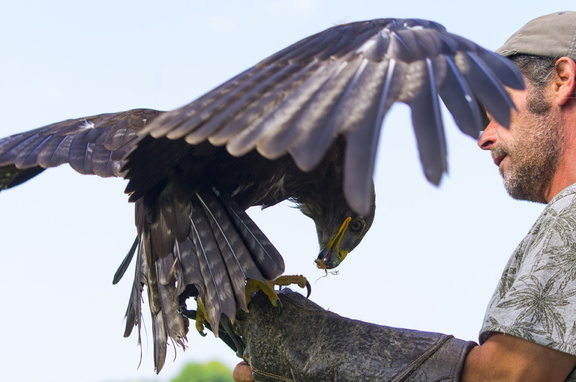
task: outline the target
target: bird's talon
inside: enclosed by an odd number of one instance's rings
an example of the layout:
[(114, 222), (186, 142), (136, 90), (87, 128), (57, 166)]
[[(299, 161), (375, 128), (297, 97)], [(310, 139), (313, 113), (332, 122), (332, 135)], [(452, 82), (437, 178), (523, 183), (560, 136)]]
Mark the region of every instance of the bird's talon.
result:
[(207, 336), (206, 335), (204, 324), (206, 321), (207, 314), (206, 313), (206, 309), (201, 299), (199, 297), (196, 299), (197, 305), (197, 309), (195, 313), (195, 326), (198, 333), (203, 337)]
[(305, 285), (307, 292), (306, 298), (310, 298), (309, 297), (311, 294), (311, 285), (308, 281), (307, 279), (306, 281), (306, 285)]
[(311, 285), (305, 277), (301, 275), (288, 275), (286, 276), (281, 276), (272, 281), (260, 281), (252, 279), (247, 279), (246, 290), (246, 300), (249, 304), (252, 294), (260, 290), (267, 295), (271, 303), (275, 308), (279, 308), (277, 312), (282, 313), (283, 309), (281, 305), (281, 301), (273, 287), (277, 285), (280, 289), (284, 286), (288, 286), (294, 284), (298, 285), (301, 288), (307, 288), (307, 299), (311, 293)]
[(278, 298), (277, 304), (274, 308), (273, 311), (279, 316), (283, 313), (284, 309), (282, 301), (279, 299)]

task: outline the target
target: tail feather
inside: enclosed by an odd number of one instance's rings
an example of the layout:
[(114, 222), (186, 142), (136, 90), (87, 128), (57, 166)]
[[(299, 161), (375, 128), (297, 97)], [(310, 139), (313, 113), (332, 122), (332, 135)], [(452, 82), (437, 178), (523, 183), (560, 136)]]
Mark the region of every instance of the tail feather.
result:
[[(188, 319), (179, 313), (180, 307), (178, 297), (181, 292), (178, 292), (179, 287), (176, 281), (177, 277), (177, 268), (178, 259), (170, 255), (172, 265), (165, 260), (156, 263), (158, 280), (157, 286), (158, 298), (160, 303), (161, 309), (157, 314), (153, 315), (153, 327), (155, 331), (154, 340), (155, 365), (158, 372), (162, 367), (165, 359), (167, 348), (167, 338), (169, 338), (177, 345), (185, 349), (186, 335), (188, 331)], [(163, 274), (166, 270), (168, 274)]]
[(265, 235), (243, 209), (229, 196), (214, 190), (217, 195), (226, 209), (239, 234), (243, 239), (249, 253), (265, 279), (270, 280), (274, 280), (284, 272), (285, 268), (284, 262), (282, 256)]
[(113, 279), (113, 283), (114, 285), (118, 283), (124, 275), (133, 258), (135, 253), (136, 253), (138, 247), (139, 239), (140, 238), (136, 237), (135, 241), (122, 262), (115, 273)]
[(218, 335), (218, 326), (221, 314), (225, 314), (231, 318), (235, 316), (236, 312), (236, 303), (232, 292), (232, 288), (223, 258), (210, 226), (208, 219), (201, 205), (197, 201), (193, 207), (192, 234), (200, 266), (200, 270), (204, 281), (205, 292), (202, 298), (207, 311), (208, 319), (214, 329), (214, 334)]
[[(263, 233), (243, 210), (229, 196), (221, 194), (211, 188), (204, 188), (184, 201), (177, 185), (171, 184), (158, 197), (162, 202), (148, 204), (145, 197), (136, 201), (136, 220), (138, 231), (136, 274), (126, 315), (125, 337), (129, 335), (134, 327), (138, 327), (138, 341), (140, 345), (142, 297), (143, 286), (146, 285), (152, 320), (155, 368), (158, 373), (164, 365), (169, 340), (185, 349), (189, 320), (183, 316), (181, 311), (186, 299), (191, 296), (201, 298), (207, 310), (207, 318), (216, 336), (222, 315), (233, 322), (238, 309), (247, 310), (245, 295), (245, 279), (272, 280), (284, 271), (284, 264), (280, 255)], [(126, 259), (121, 266), (122, 273), (129, 264)], [(186, 235), (182, 235), (188, 226), (190, 232)]]
[(163, 367), (165, 362), (167, 350), (167, 334), (164, 321), (164, 317), (162, 312), (152, 313), (152, 324), (154, 343), (154, 358), (155, 370), (158, 374)]
[[(249, 278), (263, 281), (264, 278), (250, 255), (242, 238), (236, 230), (226, 211), (214, 193), (208, 192), (203, 196), (197, 195), (198, 200), (200, 201), (208, 217), (211, 228), (223, 258), (231, 282), (233, 287), (232, 290), (234, 294), (237, 305), (237, 309), (248, 310), (246, 302), (245, 291), (245, 280)], [(232, 323), (234, 322), (234, 317), (229, 317)]]
[(182, 283), (184, 286), (189, 285), (195, 285), (201, 294), (204, 294), (203, 280), (201, 275), (199, 262), (192, 239), (189, 237), (181, 243), (176, 243), (175, 250), (180, 261), (180, 265), (182, 269)]
[(144, 254), (142, 242), (143, 238), (139, 238), (137, 253), (134, 279), (128, 305), (125, 316), (126, 318), (126, 323), (124, 337), (128, 337), (131, 333), (134, 327), (138, 327), (138, 344), (141, 345), (141, 328), (142, 322), (141, 318), (142, 302), (142, 293), (144, 285), (147, 284), (146, 273), (147, 263), (145, 254)]
[[(148, 294), (151, 313), (154, 343), (154, 359), (156, 372), (160, 372), (163, 367), (166, 358), (168, 339), (169, 338), (176, 344), (185, 349), (186, 334), (188, 330), (188, 320), (180, 314), (180, 308), (176, 291), (177, 287), (175, 281), (174, 263), (176, 260), (172, 255), (166, 258), (172, 257), (172, 265), (165, 266), (171, 260), (166, 260), (156, 261), (154, 265), (148, 268)], [(163, 274), (167, 270), (169, 274)]]

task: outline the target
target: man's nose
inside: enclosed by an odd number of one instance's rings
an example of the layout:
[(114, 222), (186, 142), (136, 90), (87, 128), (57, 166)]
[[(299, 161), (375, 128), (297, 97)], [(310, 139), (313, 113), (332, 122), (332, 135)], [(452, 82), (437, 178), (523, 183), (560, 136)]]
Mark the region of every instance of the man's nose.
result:
[(487, 126), (480, 136), (477, 141), (477, 145), (484, 150), (489, 150), (493, 147), (496, 142), (497, 138), (497, 127), (496, 129), (497, 124), (495, 121), (491, 121)]

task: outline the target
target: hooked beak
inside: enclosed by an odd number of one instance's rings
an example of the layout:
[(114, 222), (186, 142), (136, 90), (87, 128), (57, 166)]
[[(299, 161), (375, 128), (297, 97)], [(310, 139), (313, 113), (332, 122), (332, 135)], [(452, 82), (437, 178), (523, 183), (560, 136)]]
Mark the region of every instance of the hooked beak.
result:
[(344, 221), (339, 229), (337, 234), (334, 237), (320, 252), (315, 262), (319, 269), (332, 269), (337, 267), (345, 258), (350, 251), (340, 249), (341, 242), (344, 235), (352, 218), (348, 216)]

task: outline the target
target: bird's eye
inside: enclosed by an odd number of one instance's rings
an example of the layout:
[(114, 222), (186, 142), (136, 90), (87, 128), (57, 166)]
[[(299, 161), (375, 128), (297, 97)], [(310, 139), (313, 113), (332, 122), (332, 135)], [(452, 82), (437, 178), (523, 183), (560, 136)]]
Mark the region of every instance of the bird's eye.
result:
[(356, 232), (360, 232), (363, 228), (365, 224), (366, 223), (362, 220), (364, 219), (356, 218), (350, 223), (349, 227), (351, 231)]

